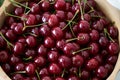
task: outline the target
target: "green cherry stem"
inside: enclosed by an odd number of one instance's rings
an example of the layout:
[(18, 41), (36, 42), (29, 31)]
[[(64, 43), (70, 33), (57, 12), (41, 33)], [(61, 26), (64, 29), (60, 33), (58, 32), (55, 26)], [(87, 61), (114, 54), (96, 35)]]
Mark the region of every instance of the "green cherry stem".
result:
[(81, 77), (81, 68), (79, 66), (79, 71), (78, 76)]
[(76, 37), (74, 32), (73, 31), (71, 24), (69, 24), (70, 29), (73, 36), (74, 37)]
[(66, 40), (66, 42), (70, 42), (76, 40), (78, 40), (78, 38), (74, 38)]
[[(26, 13), (27, 9), (25, 6), (24, 15)], [(27, 1), (25, 5), (28, 6), (28, 2)]]
[(35, 70), (35, 72), (38, 78), (38, 80), (41, 80), (39, 75), (38, 70)]
[(112, 38), (108, 32), (106, 28), (104, 28), (104, 33), (106, 37), (107, 35), (109, 39), (113, 42), (115, 42)]
[(86, 47), (88, 48), (84, 48), (79, 50), (72, 53), (74, 55), (82, 51), (89, 50), (93, 47)]
[(29, 34), (27, 35), (33, 35), (31, 36), (37, 37), (37, 35), (32, 33), (25, 33), (25, 35)]
[(10, 0), (11, 2), (19, 5), (28, 9), (31, 9), (29, 7), (22, 4), (14, 0)]
[(68, 25), (69, 27), (69, 23), (70, 25), (79, 12), (79, 11), (78, 9), (73, 17), (64, 28), (61, 29), (63, 30), (67, 28)]
[(24, 61), (27, 61), (32, 59), (31, 55), (30, 57), (27, 58), (23, 58)]
[(27, 72), (25, 71), (19, 71), (11, 73), (11, 75), (16, 74), (25, 74)]
[(7, 42), (7, 44), (13, 47), (15, 46), (7, 40), (1, 32), (0, 33), (1, 37)]
[(63, 78), (66, 70), (64, 67), (64, 69), (61, 76)]
[(85, 12), (85, 8), (87, 1), (88, 0), (83, 0), (84, 2), (83, 13)]
[(83, 12), (81, 4), (80, 5), (81, 0), (78, 0), (78, 3), (80, 7), (81, 19), (84, 20)]

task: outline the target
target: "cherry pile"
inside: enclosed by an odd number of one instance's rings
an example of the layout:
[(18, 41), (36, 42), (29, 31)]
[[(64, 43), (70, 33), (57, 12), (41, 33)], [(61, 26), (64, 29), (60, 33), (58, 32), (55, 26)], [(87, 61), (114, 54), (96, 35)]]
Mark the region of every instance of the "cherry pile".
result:
[(37, 0), (30, 0), (27, 2), (23, 2), (19, 3), (14, 0), (10, 0), (15, 7), (12, 13), (8, 13), (6, 8), (4, 12), (6, 16), (8, 16), (5, 20), (4, 24), (0, 30), (0, 64), (3, 69), (9, 77), (13, 80), (105, 80), (110, 75), (113, 70), (117, 60), (118, 56), (119, 49), (118, 34), (118, 29), (114, 25), (114, 23), (109, 21), (102, 12), (97, 6), (94, 0)]

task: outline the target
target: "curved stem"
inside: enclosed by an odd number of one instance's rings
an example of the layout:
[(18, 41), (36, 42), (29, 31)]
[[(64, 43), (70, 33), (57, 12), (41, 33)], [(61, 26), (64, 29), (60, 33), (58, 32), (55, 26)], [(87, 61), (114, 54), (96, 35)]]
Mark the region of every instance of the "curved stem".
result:
[(78, 39), (79, 38), (74, 38), (66, 40), (66, 42), (70, 42)]
[(19, 71), (11, 73), (11, 75), (16, 74), (23, 74), (27, 72), (25, 71)]
[(74, 32), (73, 31), (71, 24), (69, 24), (70, 29), (73, 36), (74, 37), (76, 37)]
[(63, 78), (66, 70), (64, 67), (64, 69), (61, 76)]
[(82, 1), (78, 0), (78, 3), (80, 7), (81, 17), (82, 20), (84, 20), (83, 11), (82, 7), (80, 3)]
[(31, 55), (30, 57), (27, 58), (23, 58), (24, 61), (27, 61), (32, 59)]
[(39, 75), (38, 70), (35, 70), (35, 72), (38, 78), (38, 80), (41, 80)]

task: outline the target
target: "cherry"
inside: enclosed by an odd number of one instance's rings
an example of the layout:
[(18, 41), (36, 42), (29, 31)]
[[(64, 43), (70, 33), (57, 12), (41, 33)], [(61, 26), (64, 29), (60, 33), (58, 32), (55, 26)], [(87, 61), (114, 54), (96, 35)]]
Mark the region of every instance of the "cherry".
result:
[(65, 35), (65, 39), (71, 39), (73, 37), (71, 33), (70, 32), (66, 32)]
[(118, 34), (118, 29), (116, 27), (112, 26), (109, 26), (111, 27), (107, 27), (109, 28), (107, 29), (109, 33), (112, 38), (117, 38)]
[(32, 63), (30, 63), (25, 66), (25, 70), (28, 75), (32, 75), (35, 74), (35, 65)]
[(75, 3), (72, 7), (72, 12), (74, 13), (78, 10), (80, 10), (80, 7), (78, 3)]
[(111, 73), (112, 72), (114, 68), (113, 69), (113, 65), (107, 63), (107, 65), (106, 63), (104, 67), (108, 70), (108, 73)]
[(61, 22), (60, 21), (59, 26), (61, 29), (65, 27), (66, 25), (66, 23), (65, 22)]
[(52, 14), (52, 16), (51, 14), (48, 20), (48, 24), (50, 27), (54, 27), (58, 25), (59, 23), (58, 19), (56, 15)]
[(102, 61), (103, 59), (101, 55), (97, 55), (94, 57), (99, 63), (100, 64), (101, 64), (104, 62)]
[(16, 7), (14, 11), (14, 14), (18, 16), (22, 15), (24, 13), (24, 9), (21, 7)]
[(28, 36), (26, 39), (26, 40), (28, 47), (35, 47), (37, 43), (36, 40), (36, 38), (32, 36)]
[(13, 55), (11, 56), (10, 57), (10, 62), (9, 60), (10, 65), (14, 65), (22, 61), (21, 60), (19, 57), (18, 57), (14, 55)]
[(84, 61), (83, 59), (84, 58), (78, 55), (76, 55), (72, 57), (72, 61), (73, 65), (77, 67), (81, 67), (82, 66)]
[(71, 76), (66, 80), (81, 80), (76, 76)]
[(61, 10), (57, 10), (56, 15), (58, 17), (59, 21), (63, 21), (65, 17), (65, 12)]
[(106, 47), (107, 46), (109, 41), (108, 40), (106, 37), (100, 37), (99, 42), (99, 43), (101, 46), (102, 47)]
[(53, 80), (48, 76), (46, 76), (41, 79), (42, 80)]
[(85, 59), (83, 60), (87, 60), (90, 56), (90, 54), (88, 50), (84, 50), (86, 51), (81, 51), (80, 55), (81, 53), (81, 56)]
[(63, 0), (57, 0), (54, 6), (56, 10), (64, 10), (66, 5), (66, 2)]
[(15, 71), (24, 71), (25, 69), (25, 64), (23, 63), (17, 63), (15, 67)]
[(42, 16), (38, 14), (35, 15), (36, 19), (36, 21), (39, 25), (40, 22), (42, 22)]
[(39, 73), (39, 75), (42, 77), (50, 75), (49, 74), (48, 69), (46, 68), (42, 68)]
[(24, 45), (22, 43), (18, 42), (17, 42), (14, 47), (14, 54), (17, 55), (22, 55), (24, 50)]
[(99, 40), (99, 32), (98, 31), (93, 29), (90, 33), (91, 40), (95, 42)]
[(11, 65), (8, 63), (6, 63), (1, 66), (4, 71), (8, 74), (11, 72)]
[(10, 41), (14, 41), (16, 38), (16, 36), (13, 30), (9, 30), (6, 32), (6, 36)]
[(99, 62), (95, 59), (93, 58), (91, 59), (87, 62), (86, 67), (88, 70), (93, 70), (97, 68), (99, 64)]
[(47, 49), (44, 45), (40, 45), (38, 48), (38, 55), (42, 56), (46, 56), (47, 54)]
[(13, 22), (14, 24), (15, 20), (13, 17), (7, 17), (7, 19), (5, 21), (8, 26), (11, 26), (12, 24)]
[(39, 32), (39, 28), (35, 27), (37, 28), (34, 28), (30, 31), (38, 37), (39, 36), (40, 36)]
[(61, 69), (57, 64), (53, 63), (49, 65), (49, 72), (52, 74), (60, 74), (61, 73)]
[(54, 39), (59, 40), (63, 38), (63, 33), (62, 29), (58, 28), (60, 27), (56, 27), (52, 29), (51, 33)]
[(40, 13), (40, 9), (41, 10), (39, 5), (35, 3), (33, 5), (32, 3), (31, 12), (31, 13), (36, 14), (36, 13)]
[(110, 42), (107, 48), (109, 49), (107, 49), (110, 55), (118, 54), (119, 50), (119, 45), (115, 42)]
[(22, 80), (23, 78), (24, 77), (20, 74), (15, 74), (14, 76), (13, 74), (12, 80)]
[(78, 25), (74, 25), (73, 28), (74, 35), (75, 33), (76, 35), (79, 33), (78, 26)]
[(50, 8), (50, 3), (47, 1), (43, 1), (42, 6), (41, 4), (42, 8), (43, 11), (48, 11)]
[(23, 32), (23, 24), (21, 23), (17, 23), (17, 24), (14, 28), (14, 32), (17, 34), (22, 34)]
[(65, 68), (69, 68), (72, 63), (71, 64), (71, 59), (68, 57), (63, 55), (58, 58), (58, 63), (59, 63), (61, 67)]
[(71, 4), (70, 3), (66, 3), (65, 11), (71, 11)]
[(65, 79), (61, 77), (57, 77), (57, 78), (54, 79), (56, 80), (65, 80)]
[(102, 80), (98, 77), (94, 77), (90, 80)]
[(8, 52), (4, 51), (0, 51), (0, 62), (4, 63), (7, 62), (7, 61), (9, 57), (9, 56)]
[(82, 20), (84, 21), (80, 21), (78, 25), (78, 28), (80, 32), (88, 32), (90, 29), (90, 23), (89, 25), (88, 21)]
[(51, 14), (47, 12), (43, 14), (42, 17), (42, 22), (45, 22), (43, 23), (48, 22), (50, 15)]
[(56, 43), (56, 47), (61, 50), (63, 50), (64, 47), (66, 43), (65, 40), (58, 40)]
[(31, 49), (27, 49), (25, 53), (25, 57), (30, 58), (30, 57), (34, 58), (36, 55), (37, 54), (35, 50)]
[(49, 51), (48, 54), (48, 60), (51, 62), (56, 62), (58, 58), (59, 54), (57, 51)]
[(71, 20), (73, 17), (74, 16), (72, 12), (69, 12), (65, 15), (67, 16), (67, 20)]
[(86, 80), (89, 79), (90, 75), (90, 72), (86, 70), (83, 70), (81, 73), (81, 78), (82, 80)]
[(36, 57), (34, 61), (35, 64), (40, 67), (44, 66), (46, 61), (45, 58), (44, 58), (40, 56), (38, 57)]
[(54, 47), (55, 46), (55, 42), (52, 37), (46, 37), (44, 41), (44, 43), (45, 47), (50, 48)]
[(50, 30), (51, 31), (48, 25), (42, 25), (39, 30), (40, 34), (43, 36), (50, 36), (50, 32), (51, 34)]
[(118, 58), (116, 57), (118, 56), (110, 56), (107, 58), (107, 62), (111, 64), (115, 64)]
[(97, 76), (101, 78), (105, 78), (106, 77), (108, 73), (106, 68), (104, 66), (100, 66), (96, 71)]
[(35, 25), (36, 23), (36, 19), (35, 15), (31, 14), (29, 14), (26, 22), (27, 25)]
[(99, 50), (99, 45), (96, 43), (91, 43), (90, 45), (91, 49), (89, 50), (92, 55), (94, 55), (98, 54)]
[(91, 20), (91, 16), (90, 15), (86, 13), (85, 15), (84, 13), (84, 19), (89, 22)]

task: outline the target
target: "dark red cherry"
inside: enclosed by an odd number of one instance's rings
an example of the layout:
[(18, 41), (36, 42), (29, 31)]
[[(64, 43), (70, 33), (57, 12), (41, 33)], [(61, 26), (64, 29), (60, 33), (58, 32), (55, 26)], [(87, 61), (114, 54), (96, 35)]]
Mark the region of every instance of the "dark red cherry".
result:
[(32, 63), (30, 63), (25, 66), (25, 70), (28, 75), (34, 75), (35, 73), (35, 65)]
[(66, 2), (63, 0), (57, 0), (54, 6), (56, 10), (64, 10), (66, 6)]
[(31, 13), (36, 14), (36, 13), (40, 13), (40, 9), (41, 10), (39, 5), (35, 3), (34, 3), (31, 8)]
[(21, 60), (19, 57), (18, 57), (14, 55), (12, 55), (11, 54), (10, 59), (9, 61), (10, 65), (14, 65), (22, 61)]
[(73, 64), (71, 63), (71, 59), (69, 57), (62, 55), (64, 56), (60, 56), (58, 59), (58, 63), (59, 63), (61, 67), (66, 68), (72, 67), (69, 65)]
[(48, 22), (50, 15), (50, 13), (46, 12), (42, 15), (42, 22), (45, 22), (43, 23)]
[(61, 72), (61, 68), (55, 63), (53, 63), (49, 65), (49, 72), (52, 74), (60, 74)]
[(26, 39), (26, 40), (28, 47), (35, 47), (37, 45), (36, 38), (32, 36), (28, 36)]
[(103, 64), (104, 60), (103, 62), (103, 57), (100, 55), (96, 55), (94, 58), (100, 63), (98, 64)]
[(73, 17), (74, 16), (72, 12), (68, 12), (66, 15), (66, 19), (69, 20), (71, 20)]
[(61, 10), (57, 10), (56, 15), (58, 17), (59, 21), (63, 21), (65, 18), (65, 12)]
[(17, 42), (14, 47), (14, 54), (17, 55), (22, 55), (24, 50), (24, 47), (23, 43)]
[(102, 79), (98, 77), (94, 77), (90, 80), (100, 80)]
[(64, 47), (66, 43), (65, 40), (60, 40), (56, 42), (56, 47), (61, 50), (63, 50), (63, 46)]
[(113, 38), (117, 38), (118, 36), (118, 29), (114, 26), (110, 26), (109, 28), (108, 26), (108, 31), (111, 37)]
[(38, 56), (40, 57), (36, 57), (34, 61), (34, 62), (37, 66), (41, 67), (45, 65), (46, 61), (44, 57)]
[(81, 51), (80, 55), (85, 59), (83, 60), (87, 60), (90, 56), (90, 54), (88, 50), (84, 50), (86, 51)]
[(3, 38), (3, 37), (0, 36), (0, 49), (7, 47), (6, 46), (6, 42)]
[(64, 35), (65, 39), (71, 39), (73, 37), (72, 33), (68, 32), (65, 32), (65, 37)]
[(38, 48), (38, 55), (42, 56), (46, 56), (47, 54), (47, 49), (44, 45), (40, 45)]
[(54, 47), (55, 46), (55, 42), (53, 38), (51, 37), (46, 37), (44, 41), (44, 43), (45, 47), (50, 48)]
[(106, 63), (104, 67), (108, 70), (108, 73), (111, 73), (113, 70), (114, 69), (113, 65)]
[(83, 61), (84, 63), (83, 57), (80, 56), (80, 55), (76, 55), (72, 57), (72, 60), (73, 66), (78, 67), (84, 66), (83, 65)]
[(118, 54), (119, 50), (119, 46), (118, 43), (114, 42), (110, 42), (107, 48), (109, 54), (112, 55)]
[(80, 7), (78, 3), (75, 3), (72, 7), (72, 12), (74, 13), (78, 10), (80, 10)]
[(59, 23), (58, 19), (56, 15), (52, 14), (52, 16), (51, 14), (48, 21), (48, 25), (51, 27), (54, 27), (58, 25)]
[(17, 34), (22, 34), (23, 32), (23, 27), (24, 27), (22, 23), (17, 23), (17, 24), (14, 28), (14, 32)]
[(51, 62), (57, 62), (59, 54), (57, 51), (49, 51), (48, 54), (48, 60)]
[(94, 55), (98, 54), (99, 50), (99, 45), (96, 43), (91, 43), (90, 45), (91, 49), (89, 50), (92, 55)]
[(77, 74), (78, 70), (78, 68), (76, 67), (71, 67), (69, 70), (70, 74), (73, 74), (71, 75), (76, 74)]
[(50, 36), (51, 31), (48, 25), (42, 25), (39, 30), (40, 34), (43, 36)]
[(8, 52), (4, 51), (0, 51), (0, 62), (3, 63), (8, 61), (9, 56)]
[(2, 68), (5, 72), (5, 73), (9, 74), (11, 71), (11, 65), (8, 63), (6, 63), (1, 66)]
[(39, 32), (39, 28), (36, 27), (32, 29), (31, 32), (36, 35), (36, 37), (40, 36)]
[(54, 39), (59, 40), (63, 38), (63, 33), (62, 29), (58, 28), (60, 27), (56, 27), (52, 29), (51, 33)]
[(116, 64), (116, 62), (118, 58), (117, 56), (109, 56), (107, 59), (107, 63), (115, 65), (113, 64)]
[(15, 74), (14, 76), (13, 74), (12, 80), (23, 80), (24, 79), (22, 75), (23, 74)]
[(38, 14), (35, 15), (36, 19), (36, 23), (39, 24), (40, 24), (41, 21), (42, 23), (42, 16)]
[(54, 79), (56, 80), (65, 80), (65, 79), (61, 77), (57, 77), (57, 78)]
[(108, 44), (108, 39), (105, 37), (100, 37), (99, 42), (99, 43), (101, 46), (102, 47), (106, 47)]
[(21, 7), (16, 7), (14, 11), (14, 14), (18, 16), (20, 16), (24, 13), (24, 9)]
[(90, 15), (86, 13), (85, 15), (84, 13), (84, 19), (89, 22), (91, 20), (91, 16)]
[(89, 32), (90, 28), (90, 25), (88, 21), (83, 20), (79, 22), (78, 27), (79, 31), (82, 32)]
[(35, 15), (31, 14), (29, 14), (26, 22), (27, 25), (35, 25), (36, 23), (36, 19)]
[(98, 31), (93, 29), (90, 33), (90, 36), (91, 40), (95, 42), (99, 40), (99, 32)]
[(43, 11), (48, 11), (50, 9), (50, 5), (49, 1), (43, 1), (42, 6), (41, 4), (42, 8)]
[(81, 80), (76, 76), (71, 76), (66, 80)]
[(25, 64), (23, 63), (18, 63), (17, 65), (16, 63), (15, 70), (16, 71), (24, 71), (25, 69)]
[(13, 17), (7, 17), (5, 21), (8, 26), (11, 26), (12, 24), (13, 22), (14, 24), (15, 20)]
[(50, 75), (49, 74), (48, 69), (46, 68), (42, 68), (39, 73), (39, 75), (42, 77)]
[(43, 76), (41, 80), (52, 80), (51, 77), (47, 76), (44, 76), (44, 78)]
[(27, 49), (25, 53), (25, 57), (27, 58), (31, 57), (34, 58), (37, 54), (35, 50), (31, 49)]
[(99, 64), (99, 63), (96, 59), (92, 58), (87, 62), (86, 67), (88, 70), (93, 70), (97, 68)]
[(66, 3), (65, 11), (71, 11), (72, 10), (71, 5), (70, 3)]
[(14, 41), (16, 38), (16, 36), (13, 30), (9, 30), (6, 32), (6, 36), (10, 41)]
[(86, 80), (90, 78), (90, 72), (86, 70), (82, 70), (81, 74), (81, 78), (82, 80)]

